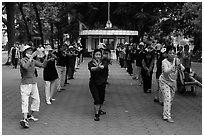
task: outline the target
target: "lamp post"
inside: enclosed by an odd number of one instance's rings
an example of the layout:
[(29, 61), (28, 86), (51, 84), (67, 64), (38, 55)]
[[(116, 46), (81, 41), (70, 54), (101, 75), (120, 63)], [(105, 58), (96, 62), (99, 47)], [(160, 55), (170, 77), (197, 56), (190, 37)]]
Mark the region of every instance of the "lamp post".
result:
[(104, 28), (112, 28), (112, 24), (110, 20), (110, 2), (108, 2), (108, 20), (106, 24), (106, 27)]

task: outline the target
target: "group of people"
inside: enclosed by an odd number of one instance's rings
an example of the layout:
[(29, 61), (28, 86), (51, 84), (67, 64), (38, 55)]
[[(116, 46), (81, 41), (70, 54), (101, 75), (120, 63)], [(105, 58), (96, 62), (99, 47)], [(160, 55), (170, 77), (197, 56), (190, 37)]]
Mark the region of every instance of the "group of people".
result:
[(156, 68), (156, 79), (158, 84), (158, 88), (155, 92), (154, 102), (157, 102), (163, 106), (163, 119), (169, 122), (174, 122), (171, 115), (171, 107), (174, 96), (178, 86), (178, 73), (180, 72), (191, 73), (191, 61), (192, 53), (189, 52), (189, 45), (184, 45), (184, 50), (180, 50), (177, 52), (175, 46), (167, 45), (161, 46), (161, 44), (158, 44), (158, 47), (153, 48), (151, 44), (145, 44), (143, 41), (138, 44), (129, 44), (127, 43), (118, 45), (116, 51), (117, 60), (119, 61), (121, 68), (125, 68), (130, 76), (134, 79), (138, 80), (139, 86), (143, 85), (143, 89), (144, 93), (151, 93), (152, 81), (152, 76), (154, 68)]
[[(25, 128), (29, 128), (29, 120), (37, 121), (38, 119), (33, 116), (33, 112), (39, 111), (40, 105), (40, 98), (37, 85), (37, 76), (38, 76), (36, 67), (43, 67), (43, 79), (45, 82), (45, 98), (46, 104), (50, 105), (55, 100), (53, 97), (54, 92), (56, 91), (60, 92), (64, 90), (64, 85), (69, 84), (69, 80), (74, 79), (74, 74), (79, 64), (83, 61), (81, 56), (83, 48), (80, 43), (76, 43), (69, 45), (65, 44), (58, 47), (58, 50), (53, 49), (49, 44), (45, 48), (40, 45), (36, 48), (31, 47), (33, 46), (25, 45), (22, 51), (22, 56), (19, 62), (20, 62), (21, 84), (20, 83), (21, 105), (23, 115), (23, 119), (20, 121), (20, 125)], [(31, 111), (30, 114), (28, 108), (29, 104), (29, 97), (33, 98), (32, 99), (31, 106)]]
[[(45, 99), (47, 104), (50, 105), (54, 100), (53, 95), (55, 91), (62, 92), (66, 84), (69, 84), (69, 80), (74, 79), (74, 73), (83, 59), (81, 56), (83, 50), (80, 43), (69, 45), (65, 44), (59, 46), (57, 51), (55, 50), (49, 45), (44, 48), (40, 46), (34, 50), (32, 46), (27, 45), (23, 47), (22, 54), (20, 61), (20, 69), (22, 80), (21, 78), (20, 91), (21, 95), (23, 119), (20, 121), (20, 125), (25, 128), (29, 128), (29, 120), (37, 121), (38, 119), (33, 116), (34, 111), (39, 111), (40, 103), (40, 99), (36, 80), (37, 74), (35, 67), (43, 67), (43, 78), (45, 82)], [(158, 50), (154, 50), (149, 44), (145, 45), (142, 41), (138, 45), (134, 44), (122, 44), (117, 47), (117, 58), (122, 68), (127, 68), (127, 72), (131, 75), (133, 79), (138, 79), (139, 85), (143, 85), (144, 93), (151, 93), (151, 89), (153, 69), (155, 67), (157, 68), (156, 77), (159, 86), (156, 92), (154, 101), (163, 104), (163, 119), (169, 122), (174, 122), (171, 115), (171, 106), (177, 86), (177, 79), (178, 71), (180, 70), (188, 72), (191, 66), (190, 61), (191, 55), (187, 52), (189, 49), (188, 45), (184, 46), (184, 51), (180, 57), (178, 58), (176, 54), (176, 49), (172, 46), (165, 46)], [(89, 88), (94, 101), (95, 119), (94, 117), (95, 122), (100, 120), (100, 115), (106, 114), (106, 112), (102, 110), (102, 106), (105, 100), (106, 86), (108, 84), (109, 66), (111, 63), (110, 50), (106, 49), (105, 45), (99, 45), (97, 49), (93, 52), (91, 61), (88, 63), (88, 67), (90, 74)], [(28, 109), (30, 96), (32, 99), (30, 114)]]
[(140, 87), (143, 83), (144, 91), (146, 93), (151, 93), (151, 78), (153, 73), (154, 61), (155, 56), (153, 50), (153, 48), (149, 45), (145, 46), (144, 42), (140, 42), (138, 45), (134, 44), (127, 44), (129, 43), (122, 44), (122, 43), (117, 46), (116, 52), (117, 58), (121, 67), (121, 68), (125, 68), (130, 76), (132, 76), (133, 79), (137, 79), (139, 83)]

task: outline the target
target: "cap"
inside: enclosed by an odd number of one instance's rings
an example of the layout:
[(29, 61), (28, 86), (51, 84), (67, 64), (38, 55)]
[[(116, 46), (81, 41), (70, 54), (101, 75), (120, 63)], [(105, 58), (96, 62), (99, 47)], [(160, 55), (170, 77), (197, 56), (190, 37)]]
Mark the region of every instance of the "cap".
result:
[(125, 45), (128, 45), (130, 43), (126, 42), (125, 41)]
[(28, 45), (25, 45), (22, 49), (22, 51), (24, 51), (28, 49), (32, 49), (32, 47)]
[(144, 42), (140, 42), (139, 45), (143, 45), (144, 47)]
[(69, 46), (69, 49), (75, 48), (73, 46)]

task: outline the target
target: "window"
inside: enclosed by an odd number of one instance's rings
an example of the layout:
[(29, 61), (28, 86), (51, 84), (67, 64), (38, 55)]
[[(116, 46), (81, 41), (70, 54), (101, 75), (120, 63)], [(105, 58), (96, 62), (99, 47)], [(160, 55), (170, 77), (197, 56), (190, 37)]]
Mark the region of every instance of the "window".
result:
[(102, 38), (102, 41), (101, 42), (106, 44), (107, 49), (114, 50), (114, 38)]

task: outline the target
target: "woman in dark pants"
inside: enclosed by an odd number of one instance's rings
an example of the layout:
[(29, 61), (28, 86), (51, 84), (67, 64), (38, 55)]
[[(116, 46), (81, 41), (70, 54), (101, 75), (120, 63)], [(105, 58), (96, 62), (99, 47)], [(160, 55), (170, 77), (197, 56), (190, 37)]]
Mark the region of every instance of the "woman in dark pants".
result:
[(154, 61), (153, 56), (151, 51), (147, 51), (142, 61), (142, 66), (141, 73), (143, 81), (143, 88), (145, 93), (151, 93), (151, 87), (152, 79), (153, 69)]
[(99, 118), (101, 114), (106, 114), (106, 112), (102, 111), (101, 108), (103, 104), (105, 95), (106, 81), (107, 79), (105, 75), (106, 74), (106, 70), (108, 66), (102, 62), (102, 51), (100, 49), (96, 49), (93, 54), (93, 58), (88, 64), (88, 68), (90, 71), (90, 77), (89, 86), (92, 96), (94, 100), (95, 116), (95, 121), (99, 121), (100, 120)]

